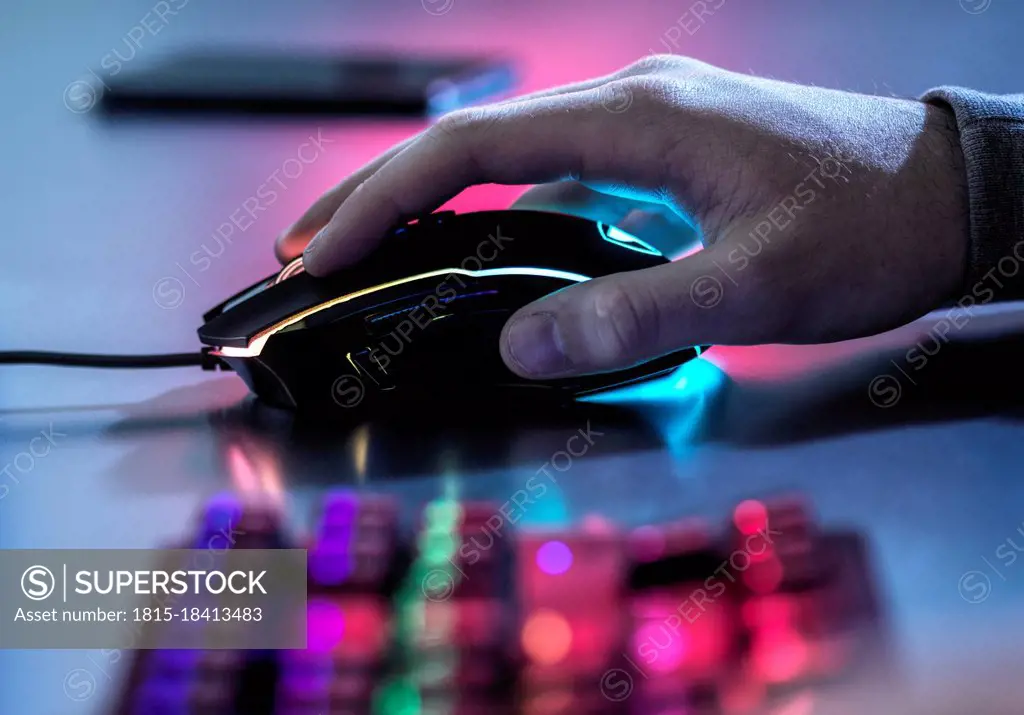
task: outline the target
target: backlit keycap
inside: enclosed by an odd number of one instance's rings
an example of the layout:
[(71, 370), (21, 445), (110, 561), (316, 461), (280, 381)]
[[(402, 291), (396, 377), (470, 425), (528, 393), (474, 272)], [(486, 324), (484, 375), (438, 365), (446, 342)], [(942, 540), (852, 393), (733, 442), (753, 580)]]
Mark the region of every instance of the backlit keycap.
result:
[(386, 588), (396, 556), (398, 536), (398, 517), (396, 505), (390, 500), (377, 497), (365, 497), (346, 491), (330, 493), (323, 502), (323, 510), (308, 553), (308, 570), (311, 591), (348, 592), (381, 592)]

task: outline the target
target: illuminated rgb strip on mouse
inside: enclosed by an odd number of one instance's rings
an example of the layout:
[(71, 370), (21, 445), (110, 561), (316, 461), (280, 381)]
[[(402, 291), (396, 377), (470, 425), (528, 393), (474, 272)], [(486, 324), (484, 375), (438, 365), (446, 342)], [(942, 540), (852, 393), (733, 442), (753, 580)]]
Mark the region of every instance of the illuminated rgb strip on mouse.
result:
[(372, 293), (419, 280), (435, 277), (445, 277), (453, 275), (461, 275), (474, 278), (517, 275), (560, 279), (576, 283), (592, 280), (586, 275), (553, 269), (520, 267), (508, 267), (473, 271), (456, 268), (432, 271), (381, 284), (335, 298), (299, 312), (258, 333), (245, 348), (231, 347), (223, 347), (213, 353), (227, 357), (256, 357), (261, 353), (270, 337), (293, 324), (297, 323), (316, 313)]
[(615, 226), (598, 223), (597, 225), (600, 234), (605, 241), (636, 251), (650, 255), (659, 256), (663, 255), (660, 251), (633, 235)]
[(283, 268), (273, 282), (275, 285), (282, 282), (287, 279), (305, 272), (303, 258), (299, 257), (288, 264)]

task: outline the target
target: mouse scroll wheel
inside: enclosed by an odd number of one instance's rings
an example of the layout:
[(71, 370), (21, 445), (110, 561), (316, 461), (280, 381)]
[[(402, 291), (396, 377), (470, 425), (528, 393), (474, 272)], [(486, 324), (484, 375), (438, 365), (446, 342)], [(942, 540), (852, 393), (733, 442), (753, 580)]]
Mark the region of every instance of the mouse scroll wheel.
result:
[(302, 257), (300, 256), (289, 263), (282, 269), (274, 280), (274, 286), (290, 278), (305, 272)]
[(403, 225), (395, 228), (393, 232), (395, 236), (406, 234), (410, 227), (414, 227), (436, 225), (440, 225), (456, 215), (456, 211), (440, 211), (411, 218)]

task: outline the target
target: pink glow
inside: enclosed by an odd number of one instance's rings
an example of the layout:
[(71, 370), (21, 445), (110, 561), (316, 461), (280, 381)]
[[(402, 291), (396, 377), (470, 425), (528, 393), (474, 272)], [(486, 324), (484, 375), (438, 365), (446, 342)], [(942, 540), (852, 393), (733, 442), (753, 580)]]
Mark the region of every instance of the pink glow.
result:
[(307, 649), (316, 652), (330, 652), (343, 640), (345, 628), (344, 615), (341, 608), (336, 604), (330, 601), (321, 599), (310, 599), (307, 606)]
[(678, 668), (683, 662), (688, 650), (689, 635), (684, 629), (672, 630), (663, 620), (647, 623), (637, 628), (633, 640), (636, 656), (644, 666), (661, 673), (671, 672)]

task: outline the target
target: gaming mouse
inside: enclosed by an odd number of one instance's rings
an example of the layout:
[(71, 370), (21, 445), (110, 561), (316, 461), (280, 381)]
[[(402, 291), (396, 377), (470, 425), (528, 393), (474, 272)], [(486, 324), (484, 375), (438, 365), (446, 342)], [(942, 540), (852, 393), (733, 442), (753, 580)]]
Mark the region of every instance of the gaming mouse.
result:
[(650, 245), (616, 227), (573, 216), (539, 211), (506, 210), (465, 213), (434, 213), (394, 229), (370, 256), (329, 276), (318, 279), (304, 272), (300, 258), (206, 313), (198, 335), (210, 352), (239, 374), (258, 397), (275, 406), (301, 411), (338, 410), (396, 400), (493, 400), (495, 396), (570, 398), (661, 375), (700, 354), (700, 348), (688, 348), (631, 368), (597, 375), (534, 382), (517, 376), (502, 363), (498, 347), (502, 327), (518, 308), (556, 291), (606, 274), (649, 268), (669, 261)]

